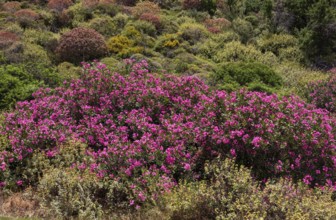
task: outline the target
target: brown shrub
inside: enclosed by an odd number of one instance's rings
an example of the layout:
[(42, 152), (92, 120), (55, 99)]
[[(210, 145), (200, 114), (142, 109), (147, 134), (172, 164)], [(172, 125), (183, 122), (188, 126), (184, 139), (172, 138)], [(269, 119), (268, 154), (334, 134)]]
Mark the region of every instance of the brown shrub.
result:
[(39, 15), (34, 11), (30, 9), (22, 9), (18, 11), (13, 14), (20, 20), (25, 19), (23, 20), (28, 20), (33, 21), (38, 19), (39, 17)]
[(201, 4), (202, 6), (201, 0), (183, 0), (182, 5), (184, 9), (194, 9), (198, 10), (201, 9)]
[(161, 9), (160, 9), (159, 5), (149, 1), (145, 1), (137, 3), (135, 7), (133, 7), (132, 11), (132, 15), (135, 17), (139, 18), (142, 14), (149, 13), (153, 15), (155, 15), (159, 14)]
[(61, 12), (66, 9), (73, 4), (72, 0), (49, 0), (48, 4), (47, 5), (49, 9), (55, 10)]
[(21, 3), (17, 1), (10, 1), (12, 2), (7, 2), (2, 5), (2, 8), (7, 12), (13, 13), (19, 10), (20, 10), (21, 6)]
[(0, 211), (3, 215), (16, 216), (30, 216), (36, 214), (37, 214), (38, 207), (38, 203), (33, 199), (29, 196), (28, 196), (23, 193), (16, 193), (6, 198), (2, 196), (0, 204)]
[(206, 19), (204, 23), (204, 24), (209, 31), (213, 33), (218, 33), (231, 26), (231, 22), (224, 18), (216, 18), (212, 19)]
[(82, 3), (83, 7), (87, 8), (91, 8), (95, 7), (99, 4), (99, 0), (82, 0)]
[(15, 42), (19, 40), (19, 37), (15, 34), (11, 32), (4, 31), (0, 31), (0, 49), (2, 49), (6, 48), (10, 46)]
[(137, 0), (116, 0), (116, 3), (121, 5), (130, 6), (134, 6), (136, 4)]
[(84, 60), (88, 60), (98, 58), (106, 54), (107, 52), (107, 48), (103, 36), (94, 30), (87, 28), (76, 28), (66, 33), (61, 37), (60, 42), (56, 50), (56, 52), (59, 56), (62, 61), (79, 62)]
[(161, 27), (161, 22), (160, 17), (154, 14), (150, 13), (143, 13), (140, 17), (139, 19), (142, 20), (147, 21), (153, 24), (157, 29)]

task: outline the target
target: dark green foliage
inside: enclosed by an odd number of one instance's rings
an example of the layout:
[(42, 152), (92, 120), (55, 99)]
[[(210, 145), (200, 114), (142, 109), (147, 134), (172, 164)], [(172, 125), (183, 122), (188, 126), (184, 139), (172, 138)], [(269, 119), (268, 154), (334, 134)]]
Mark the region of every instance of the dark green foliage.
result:
[(234, 62), (232, 63), (226, 63), (215, 72), (212, 76), (212, 82), (223, 89), (231, 91), (237, 89), (241, 87), (247, 86), (250, 90), (257, 91), (269, 92), (273, 91), (272, 88), (277, 88), (282, 85), (282, 81), (281, 77), (276, 74), (272, 69), (265, 65), (258, 63)]
[(326, 67), (323, 65), (330, 65), (334, 60), (332, 56), (336, 48), (336, 30), (335, 26), (336, 18), (335, 0), (312, 0), (314, 1), (306, 0), (286, 0), (286, 9), (294, 16), (295, 20), (291, 28), (293, 30), (299, 30), (299, 32), (301, 47), (305, 53), (308, 60), (320, 67)]

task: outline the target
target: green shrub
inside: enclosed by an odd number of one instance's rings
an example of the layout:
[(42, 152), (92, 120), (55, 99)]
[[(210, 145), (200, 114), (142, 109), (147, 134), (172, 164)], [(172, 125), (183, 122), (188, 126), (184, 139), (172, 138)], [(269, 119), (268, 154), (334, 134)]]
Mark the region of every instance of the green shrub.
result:
[(154, 37), (156, 36), (157, 31), (155, 26), (151, 22), (143, 20), (137, 20), (128, 24), (131, 25), (135, 27), (142, 35), (148, 35)]
[(213, 59), (218, 51), (222, 50), (225, 44), (231, 41), (238, 41), (240, 36), (233, 32), (229, 31), (224, 33), (212, 35), (206, 40), (197, 44), (198, 51), (197, 51), (202, 57), (210, 59)]
[(214, 56), (214, 61), (219, 62), (235, 62), (239, 61), (250, 62), (257, 61), (263, 56), (261, 52), (259, 51), (254, 47), (250, 45), (244, 45), (241, 43), (237, 41), (233, 41), (224, 45), (222, 50), (217, 51), (217, 52)]
[(278, 56), (281, 61), (291, 61), (299, 63), (303, 63), (304, 61), (304, 55), (302, 51), (297, 47), (289, 47), (287, 48), (283, 48), (279, 49), (279, 54)]
[(14, 106), (17, 101), (26, 100), (32, 98), (32, 93), (38, 89), (39, 84), (35, 81), (33, 81), (32, 77), (28, 74), (22, 66), (4, 65), (0, 67), (0, 76), (1, 74), (0, 83), (0, 109), (10, 108)]
[(192, 44), (194, 44), (205, 38), (205, 37), (209, 35), (209, 33), (207, 29), (203, 25), (195, 23), (184, 23), (180, 26), (179, 30), (181, 37)]
[(100, 218), (103, 214), (103, 208), (112, 207), (115, 209), (124, 205), (127, 198), (127, 189), (119, 183), (111, 181), (101, 182), (95, 174), (88, 172), (79, 172), (73, 169), (52, 169), (45, 173), (38, 186), (38, 196), (41, 204), (51, 214), (60, 218), (66, 218), (95, 219)]
[(35, 44), (27, 43), (23, 45), (25, 46), (24, 47), (23, 56), (24, 62), (30, 62), (43, 63), (47, 65), (51, 65), (51, 61), (46, 50), (42, 49), (44, 48), (40, 46)]
[(304, 95), (305, 88), (308, 83), (319, 80), (324, 80), (328, 78), (328, 74), (325, 73), (321, 71), (308, 69), (301, 66), (296, 63), (288, 62), (284, 62), (280, 65), (276, 65), (275, 67), (275, 71), (283, 78), (284, 85), (289, 88), (293, 89), (293, 91), (300, 95)]
[(275, 55), (279, 56), (281, 48), (282, 49), (288, 48), (290, 47), (292, 48), (297, 46), (298, 45), (298, 41), (293, 35), (285, 34), (273, 34), (273, 35), (262, 38), (260, 38), (257, 42), (257, 46), (260, 50), (264, 52), (269, 51), (273, 52)]
[(200, 181), (195, 183), (182, 182), (176, 188), (159, 199), (158, 203), (161, 213), (169, 219), (270, 219), (332, 219), (336, 217), (334, 210), (336, 205), (332, 198), (332, 191), (326, 189), (322, 191), (318, 189), (311, 190), (301, 184), (297, 185), (292, 184), (290, 180), (286, 179), (282, 179), (277, 182), (267, 182), (262, 190), (259, 183), (254, 180), (251, 176), (251, 171), (243, 166), (238, 166), (230, 159), (217, 159), (205, 166), (205, 175), (207, 182)]
[(84, 27), (90, 28), (95, 30), (102, 35), (107, 37), (113, 35), (118, 34), (120, 31), (114, 21), (110, 16), (100, 16), (102, 17), (98, 17), (91, 20), (87, 23), (88, 22), (83, 23), (84, 25)]
[(58, 81), (62, 82), (65, 80), (69, 81), (78, 77), (80, 77), (79, 76), (81, 72), (81, 68), (79, 67), (77, 67), (72, 64), (67, 62), (62, 62), (64, 63), (60, 63), (57, 67), (57, 72), (59, 76), (60, 80)]
[(176, 34), (166, 34), (159, 36), (156, 42), (155, 46), (155, 50), (160, 52), (165, 55), (169, 54), (167, 53), (172, 53), (172, 50), (174, 50), (178, 48), (180, 44), (179, 36)]
[(46, 49), (50, 49), (51, 51), (55, 49), (57, 44), (57, 41), (59, 37), (58, 35), (48, 31), (40, 31), (33, 29), (26, 29), (23, 34), (23, 40), (27, 43), (32, 44), (36, 44)]
[(66, 10), (69, 17), (71, 17), (72, 25), (73, 27), (77, 27), (80, 23), (85, 22), (93, 18), (92, 12), (89, 9), (85, 7), (79, 2), (79, 3), (74, 4), (71, 6)]
[(122, 30), (125, 26), (127, 23), (129, 19), (129, 18), (126, 14), (120, 13), (117, 14), (117, 15), (112, 18), (113, 22), (116, 26), (118, 29)]
[(235, 87), (237, 82), (239, 86), (247, 86), (250, 90), (267, 92), (271, 92), (273, 90), (270, 88), (278, 88), (282, 85), (282, 81), (281, 77), (276, 74), (271, 68), (260, 63), (254, 63), (238, 62), (236, 63), (227, 63), (221, 66), (212, 76), (212, 81), (216, 84), (222, 86), (228, 83)]
[(238, 19), (233, 20), (232, 25), (235, 32), (239, 34), (241, 41), (244, 43), (248, 42), (249, 39), (253, 38), (253, 28), (252, 24), (248, 21), (240, 18), (236, 18)]

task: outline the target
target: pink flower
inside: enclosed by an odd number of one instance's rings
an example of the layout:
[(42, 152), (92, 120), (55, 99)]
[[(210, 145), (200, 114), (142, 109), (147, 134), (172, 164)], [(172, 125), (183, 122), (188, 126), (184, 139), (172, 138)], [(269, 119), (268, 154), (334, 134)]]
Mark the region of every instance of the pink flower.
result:
[(186, 163), (184, 166), (184, 169), (187, 171), (189, 171), (191, 168), (190, 164)]
[(257, 148), (260, 147), (260, 143), (262, 140), (262, 138), (260, 137), (254, 137), (251, 143), (253, 143), (251, 144)]
[(140, 192), (138, 195), (139, 198), (143, 203), (146, 199), (146, 197), (143, 192)]
[(23, 185), (23, 181), (22, 180), (19, 180), (15, 183), (19, 186), (22, 186)]
[(231, 156), (236, 157), (237, 156), (236, 151), (235, 149), (231, 148), (230, 151)]

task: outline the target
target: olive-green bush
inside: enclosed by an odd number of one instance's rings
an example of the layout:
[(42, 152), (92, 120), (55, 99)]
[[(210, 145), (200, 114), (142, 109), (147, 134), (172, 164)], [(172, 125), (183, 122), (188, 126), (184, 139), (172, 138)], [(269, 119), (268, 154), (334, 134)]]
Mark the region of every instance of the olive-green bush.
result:
[(250, 170), (242, 166), (237, 166), (233, 160), (227, 159), (226, 160), (218, 159), (205, 166), (205, 174), (208, 181), (202, 181), (194, 183), (181, 183), (171, 192), (164, 195), (158, 202), (162, 215), (169, 219), (265, 219), (269, 220), (274, 219), (334, 219), (336, 215), (334, 211), (336, 204), (333, 200), (332, 191), (326, 188), (324, 191), (318, 189), (312, 190), (301, 184), (295, 186), (289, 179), (282, 179), (278, 181), (270, 181), (263, 186), (252, 178)]
[(212, 82), (216, 85), (225, 89), (225, 85), (230, 84), (232, 88), (239, 88), (243, 86), (247, 86), (250, 90), (258, 91), (271, 92), (273, 88), (279, 88), (282, 84), (282, 78), (274, 71), (269, 67), (263, 64), (252, 62), (254, 63), (242, 62), (237, 62), (233, 63), (226, 63), (221, 66), (212, 76)]

